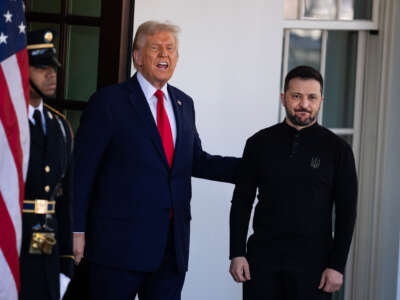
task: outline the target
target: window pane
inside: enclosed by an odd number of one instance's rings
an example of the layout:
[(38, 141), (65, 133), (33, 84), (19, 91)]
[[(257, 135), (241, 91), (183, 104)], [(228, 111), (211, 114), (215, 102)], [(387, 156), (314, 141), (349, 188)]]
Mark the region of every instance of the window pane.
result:
[(30, 0), (32, 1), (28, 1), (30, 10), (33, 12), (50, 13), (52, 13), (59, 14), (61, 10), (61, 0)]
[(98, 27), (82, 26), (68, 26), (68, 43), (66, 69), (66, 86), (65, 97), (68, 99), (87, 101), (90, 96), (95, 92), (97, 85), (98, 54), (99, 48), (99, 35), (100, 31)]
[(285, 0), (284, 5), (284, 15), (285, 19), (297, 19), (298, 17), (298, 0)]
[(324, 98), (323, 115), (323, 125), (329, 128), (353, 128), (355, 85), (356, 73), (357, 51), (357, 32), (335, 31), (329, 31), (328, 36), (326, 61)]
[(86, 16), (100, 17), (101, 13), (101, 0), (70, 0), (69, 9), (69, 14), (79, 15)]
[(67, 119), (71, 124), (72, 128), (74, 132), (75, 133), (76, 133), (79, 126), (80, 120), (81, 114), (82, 116), (82, 111), (67, 110), (69, 111), (65, 111), (65, 115)]
[(336, 19), (336, 0), (301, 0), (304, 1), (304, 18), (319, 19)]
[(51, 23), (32, 22), (28, 23), (28, 30), (30, 31), (42, 29), (49, 29), (54, 30), (56, 34), (55, 33), (54, 44), (56, 48), (58, 56), (59, 54), (59, 47), (60, 29), (60, 25), (52, 23)]
[(321, 55), (322, 33), (320, 30), (290, 30), (289, 50), (288, 71), (295, 67), (299, 65), (308, 65), (313, 67), (318, 70), (320, 69)]
[(354, 18), (354, 0), (340, 0), (340, 4), (339, 19), (344, 20), (353, 20)]
[(363, 19), (370, 20), (372, 19), (372, 15), (373, 1), (371, 0), (354, 0), (354, 11), (355, 15), (354, 18), (357, 19)]
[(351, 20), (356, 19), (371, 20), (372, 18), (372, 0), (340, 0), (340, 4), (339, 19), (344, 20)]

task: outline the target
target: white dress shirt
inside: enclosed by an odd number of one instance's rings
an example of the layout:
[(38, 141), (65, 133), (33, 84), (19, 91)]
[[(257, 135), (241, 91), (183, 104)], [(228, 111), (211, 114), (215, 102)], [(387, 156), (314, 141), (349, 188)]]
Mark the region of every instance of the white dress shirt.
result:
[(46, 134), (46, 121), (44, 116), (43, 107), (43, 102), (42, 99), (38, 107), (33, 107), (30, 103), (29, 105), (28, 112), (29, 116), (29, 120), (31, 121), (33, 125), (36, 125), (36, 122), (34, 118), (33, 117), (34, 112), (37, 108), (40, 111), (41, 115), (43, 131), (44, 131), (44, 134)]
[[(148, 82), (140, 72), (137, 72), (137, 78), (140, 86), (148, 103), (155, 122), (157, 125), (157, 102), (158, 100), (154, 94), (158, 90)], [(175, 145), (177, 132), (176, 125), (176, 121), (172, 104), (167, 88), (167, 83), (161, 89), (164, 95), (164, 104), (171, 128), (174, 145)]]

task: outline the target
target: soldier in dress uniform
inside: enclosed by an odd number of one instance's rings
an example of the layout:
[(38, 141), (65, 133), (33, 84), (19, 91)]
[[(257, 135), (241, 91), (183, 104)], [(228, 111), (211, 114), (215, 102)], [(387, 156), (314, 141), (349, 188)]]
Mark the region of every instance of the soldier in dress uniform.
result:
[(31, 138), (29, 166), (26, 183), (23, 210), (23, 240), (20, 258), (21, 278), (21, 287), (20, 300), (60, 300), (60, 282), (62, 286), (71, 279), (73, 267), (71, 219), (71, 198), (70, 187), (71, 181), (70, 170), (72, 154), (72, 131), (70, 126), (63, 115), (44, 103), (43, 99), (54, 95), (56, 89), (57, 79), (56, 71), (60, 64), (56, 57), (56, 51), (54, 47), (54, 32), (50, 30), (39, 30), (28, 33), (28, 48), (30, 68), (30, 92), (29, 121)]

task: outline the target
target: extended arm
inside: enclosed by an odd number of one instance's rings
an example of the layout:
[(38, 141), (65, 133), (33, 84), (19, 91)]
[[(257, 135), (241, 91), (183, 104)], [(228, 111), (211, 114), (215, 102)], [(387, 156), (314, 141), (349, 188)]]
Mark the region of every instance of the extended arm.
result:
[[(237, 179), (237, 174), (239, 169), (240, 159), (233, 157), (225, 157), (217, 155), (211, 155), (204, 151), (203, 151), (200, 138), (196, 128), (195, 121), (194, 122), (194, 127), (193, 132), (194, 136), (193, 155), (193, 166), (192, 175), (195, 177), (217, 181), (227, 182), (231, 183), (235, 183)], [(195, 119), (194, 107), (192, 110), (193, 120)]]

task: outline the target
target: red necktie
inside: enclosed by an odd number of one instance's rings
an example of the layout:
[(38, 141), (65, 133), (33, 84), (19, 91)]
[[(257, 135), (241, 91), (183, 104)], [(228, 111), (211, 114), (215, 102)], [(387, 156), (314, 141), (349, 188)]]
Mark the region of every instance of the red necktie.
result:
[(172, 133), (170, 123), (164, 105), (163, 93), (161, 90), (157, 90), (154, 95), (158, 98), (157, 107), (157, 125), (164, 149), (168, 162), (169, 166), (172, 167), (172, 164), (174, 152), (174, 147)]

